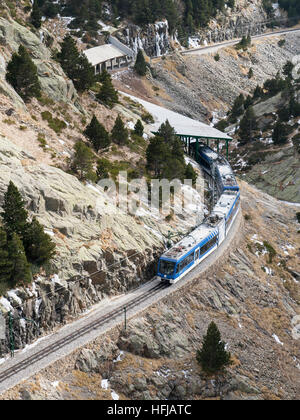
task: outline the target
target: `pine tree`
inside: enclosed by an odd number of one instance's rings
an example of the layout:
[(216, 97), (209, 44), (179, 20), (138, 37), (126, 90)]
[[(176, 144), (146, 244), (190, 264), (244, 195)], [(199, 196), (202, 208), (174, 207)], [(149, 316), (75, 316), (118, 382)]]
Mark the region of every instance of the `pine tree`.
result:
[(12, 268), (10, 278), (10, 283), (14, 286), (21, 283), (30, 283), (32, 278), (29, 264), (27, 260), (25, 252), (24, 247), (20, 238), (15, 232), (12, 236), (8, 243), (9, 259), (12, 265)]
[(281, 145), (286, 143), (288, 139), (288, 131), (286, 125), (280, 120), (276, 123), (274, 128), (273, 131), (272, 139), (275, 145)]
[(290, 61), (286, 61), (288, 62), (284, 65), (283, 69), (283, 73), (287, 78), (292, 79), (292, 74), (294, 66), (292, 62)]
[(27, 258), (30, 263), (38, 266), (42, 266), (47, 263), (52, 259), (55, 254), (55, 248), (56, 246), (49, 235), (45, 233), (43, 227), (35, 217), (32, 221), (28, 226), (25, 233), (23, 241), (24, 246), (26, 253)]
[(230, 115), (229, 120), (230, 123), (234, 123), (237, 121), (237, 117), (238, 117), (243, 114), (244, 110), (244, 105), (245, 99), (242, 93), (235, 99)]
[(75, 69), (76, 63), (79, 57), (79, 53), (77, 49), (76, 44), (73, 38), (72, 38), (69, 34), (65, 36), (61, 45), (61, 50), (57, 55), (57, 57), (61, 65), (61, 66), (68, 77), (72, 80), (76, 77), (75, 73)]
[(110, 75), (106, 69), (104, 69), (101, 73), (96, 76), (97, 81), (101, 83), (102, 83), (107, 79), (111, 80), (111, 76)]
[(139, 49), (136, 60), (134, 68), (138, 75), (143, 76), (145, 76), (147, 71), (147, 67), (143, 52), (141, 51), (143, 50)]
[(158, 136), (159, 136), (170, 146), (175, 142), (176, 136), (176, 132), (172, 126), (170, 124), (168, 120), (166, 120), (166, 122), (161, 124), (161, 125), (158, 131)]
[(0, 226), (0, 283), (4, 283), (8, 282), (11, 276), (12, 266), (12, 264), (9, 258), (9, 255), (7, 247), (7, 236), (5, 231)]
[(109, 178), (108, 167), (106, 160), (100, 159), (97, 162), (97, 168), (96, 172), (98, 180), (99, 181), (103, 179), (107, 179)]
[(11, 181), (5, 194), (4, 195), (3, 212), (1, 213), (3, 224), (9, 238), (9, 240), (14, 232), (22, 238), (23, 238), (25, 232), (28, 225), (27, 221), (28, 217), (28, 214), (25, 208), (25, 204), (21, 195), (16, 186)]
[(169, 150), (166, 143), (165, 143), (163, 138), (157, 135), (151, 139), (146, 151), (147, 167), (148, 170), (154, 171), (155, 176), (160, 177), (162, 173), (164, 165), (165, 160), (169, 153)]
[(75, 87), (78, 91), (82, 92), (90, 88), (94, 84), (95, 80), (94, 68), (89, 62), (84, 54), (80, 54), (77, 48), (76, 43), (70, 35), (66, 35), (61, 45), (61, 51), (57, 54), (57, 58), (66, 74), (73, 82)]
[(263, 88), (258, 85), (257, 85), (255, 89), (253, 94), (253, 98), (254, 100), (262, 97), (264, 94)]
[(41, 27), (41, 22), (42, 14), (40, 9), (36, 0), (34, 0), (34, 1), (30, 18), (30, 21), (35, 28), (38, 29)]
[(110, 77), (106, 77), (103, 82), (99, 92), (96, 96), (97, 99), (104, 104), (110, 107), (111, 109), (114, 105), (114, 104), (118, 103), (118, 93), (113, 86), (112, 81), (110, 75), (108, 76)]
[(124, 145), (127, 143), (128, 139), (128, 131), (125, 126), (119, 114), (115, 122), (115, 124), (112, 130), (111, 137), (113, 142), (119, 145)]
[(108, 133), (104, 127), (98, 120), (94, 114), (90, 123), (86, 128), (84, 132), (85, 135), (89, 140), (92, 144), (94, 148), (97, 152), (101, 149), (105, 149), (109, 146), (111, 142)]
[(139, 119), (135, 125), (134, 129), (134, 133), (139, 136), (142, 137), (144, 133), (144, 127), (141, 120)]
[(245, 114), (240, 123), (240, 127), (238, 133), (240, 139), (240, 143), (243, 144), (250, 142), (253, 138), (253, 134), (254, 132), (257, 128), (257, 123), (255, 114), (252, 106), (249, 106), (247, 109)]
[(93, 67), (89, 62), (87, 58), (84, 54), (80, 54), (78, 58), (76, 63), (74, 75), (72, 80), (76, 89), (80, 92), (86, 91), (87, 90), (91, 87), (92, 87), (95, 82), (95, 72)]
[(192, 180), (193, 186), (196, 182), (197, 178), (197, 174), (194, 169), (190, 162), (186, 167), (185, 172), (185, 179)]
[(74, 146), (75, 153), (71, 165), (71, 169), (79, 174), (79, 179), (91, 179), (92, 172), (93, 168), (93, 164), (94, 156), (92, 151), (87, 145), (80, 141), (78, 141)]
[(206, 373), (211, 374), (222, 372), (225, 368), (231, 364), (231, 357), (230, 353), (225, 350), (225, 343), (221, 339), (220, 331), (215, 323), (211, 322), (208, 328), (207, 333), (203, 338), (203, 342), (202, 349), (197, 351), (196, 357), (198, 362)]
[(31, 59), (25, 47), (21, 45), (19, 48), (18, 53), (14, 53), (10, 62), (8, 63), (7, 68), (6, 79), (13, 87), (25, 102), (27, 102), (33, 97), (40, 97), (41, 93), (41, 87), (38, 78), (37, 72), (37, 68)]

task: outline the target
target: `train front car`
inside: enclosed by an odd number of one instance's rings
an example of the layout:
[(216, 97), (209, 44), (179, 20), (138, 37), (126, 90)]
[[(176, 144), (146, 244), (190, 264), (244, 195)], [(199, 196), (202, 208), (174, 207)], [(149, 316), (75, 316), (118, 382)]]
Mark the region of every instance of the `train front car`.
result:
[(173, 284), (177, 282), (218, 247), (218, 229), (209, 225), (203, 224), (196, 229), (189, 235), (163, 254), (159, 261), (157, 276), (171, 284)]

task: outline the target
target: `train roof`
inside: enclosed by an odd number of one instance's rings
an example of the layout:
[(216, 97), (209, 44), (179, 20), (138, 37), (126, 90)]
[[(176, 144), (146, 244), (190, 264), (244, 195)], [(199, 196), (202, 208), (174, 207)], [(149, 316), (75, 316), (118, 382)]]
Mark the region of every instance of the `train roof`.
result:
[(219, 158), (219, 156), (214, 150), (207, 146), (203, 144), (202, 146), (201, 144), (201, 151), (207, 155), (210, 159), (215, 160)]
[(233, 193), (223, 193), (219, 199), (217, 203), (213, 209), (211, 216), (217, 215), (226, 217), (231, 209), (238, 195), (238, 191)]
[(174, 246), (162, 255), (162, 259), (179, 260), (190, 251), (198, 244), (206, 239), (210, 239), (215, 236), (219, 232), (216, 228), (211, 226), (207, 224), (202, 224), (193, 231), (187, 236)]
[(230, 165), (226, 160), (222, 161), (218, 161), (216, 165), (222, 180), (224, 186), (236, 186), (237, 184), (236, 178)]

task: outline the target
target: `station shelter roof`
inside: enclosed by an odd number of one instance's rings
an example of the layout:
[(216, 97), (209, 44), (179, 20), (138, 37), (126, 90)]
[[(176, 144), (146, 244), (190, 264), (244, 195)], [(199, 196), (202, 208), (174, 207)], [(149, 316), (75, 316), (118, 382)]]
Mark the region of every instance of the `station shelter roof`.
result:
[(122, 57), (126, 55), (125, 53), (116, 47), (110, 44), (106, 44), (104, 45), (98, 46), (84, 51), (84, 53), (91, 64), (92, 66), (96, 66), (96, 65), (107, 61), (113, 59)]
[(165, 123), (167, 119), (171, 125), (175, 130), (178, 136), (184, 136), (194, 138), (207, 138), (231, 141), (233, 139), (226, 134), (206, 124), (183, 115), (154, 104), (136, 97), (123, 93), (124, 95), (129, 97), (133, 100), (141, 104), (153, 117), (155, 121), (153, 127), (152, 132), (157, 132), (162, 123)]

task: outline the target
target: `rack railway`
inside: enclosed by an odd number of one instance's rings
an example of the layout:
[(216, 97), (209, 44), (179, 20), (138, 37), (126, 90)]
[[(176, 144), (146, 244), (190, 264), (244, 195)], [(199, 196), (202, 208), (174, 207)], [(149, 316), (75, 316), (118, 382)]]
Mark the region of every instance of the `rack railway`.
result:
[(48, 357), (79, 338), (121, 316), (125, 310), (129, 310), (134, 308), (158, 294), (164, 289), (168, 288), (171, 284), (176, 283), (198, 265), (202, 264), (207, 257), (214, 252), (226, 239), (238, 213), (240, 196), (239, 188), (229, 163), (221, 156), (205, 145), (201, 144), (197, 161), (208, 175), (214, 178), (218, 200), (209, 217), (189, 235), (162, 255), (159, 261), (157, 275), (162, 281), (156, 283), (138, 296), (128, 300), (126, 304), (122, 304), (116, 308), (83, 326), (79, 326), (63, 337), (28, 356), (4, 370), (0, 369), (0, 391), (3, 392), (4, 382), (8, 381), (19, 373), (28, 370), (31, 366)]

